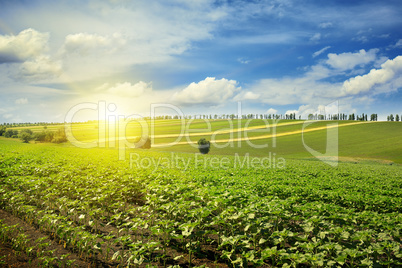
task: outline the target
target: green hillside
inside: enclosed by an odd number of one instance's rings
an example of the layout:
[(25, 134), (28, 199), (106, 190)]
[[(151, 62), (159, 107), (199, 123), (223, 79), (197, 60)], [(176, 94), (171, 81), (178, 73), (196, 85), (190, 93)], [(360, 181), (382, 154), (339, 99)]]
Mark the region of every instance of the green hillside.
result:
[[(338, 150), (340, 161), (383, 161), (387, 162), (389, 161), (402, 164), (402, 123), (398, 122), (371, 122), (362, 124), (346, 126), (350, 121), (340, 121), (338, 131)], [(233, 142), (234, 146), (229, 145), (223, 148), (218, 148), (213, 144), (210, 153), (218, 155), (223, 154), (228, 155), (232, 155), (236, 153), (243, 155), (247, 153), (254, 156), (266, 156), (269, 152), (274, 153), (279, 157), (292, 158), (314, 158), (306, 149), (303, 144), (303, 138), (305, 144), (318, 152), (325, 153), (327, 141), (327, 129), (307, 132), (303, 135), (300, 133), (290, 134), (286, 136), (279, 136), (288, 132), (301, 132), (303, 124), (289, 126), (277, 127), (276, 131), (277, 137), (275, 138), (258, 139), (250, 141), (253, 144), (260, 146), (267, 144), (267, 148), (255, 148), (245, 141), (237, 142)], [(164, 151), (187, 152), (197, 152), (197, 149), (189, 145), (182, 144), (166, 148), (155, 148), (151, 150)], [(335, 122), (324, 121), (311, 124), (305, 130), (321, 127)], [(250, 132), (247, 137), (256, 137), (266, 134), (259, 132)], [(212, 137), (205, 135), (191, 137), (192, 142), (202, 137), (209, 139)], [(173, 142), (173, 138), (167, 139), (156, 139), (157, 142)], [(225, 138), (229, 138), (229, 134), (217, 135), (215, 139)], [(218, 142), (217, 146), (223, 146), (224, 144)], [(236, 134), (232, 137), (236, 139)]]
[[(331, 141), (332, 137), (327, 137), (327, 131), (332, 131), (337, 129), (338, 153), (339, 160), (356, 162), (367, 161), (378, 161), (388, 163), (392, 162), (402, 164), (402, 122), (370, 122), (348, 121), (314, 121), (310, 124), (305, 121), (297, 120), (281, 120), (277, 121), (271, 120), (201, 120), (163, 120), (131, 122), (126, 125), (120, 139), (126, 139), (130, 142), (134, 142), (141, 134), (141, 124), (148, 127), (148, 135), (152, 134), (153, 142), (151, 151), (181, 152), (194, 153), (198, 152), (196, 143), (201, 137), (211, 141), (212, 145), (210, 154), (217, 155), (232, 155), (237, 154), (263, 157), (274, 153), (276, 157), (311, 159), (316, 158), (305, 148), (308, 147), (322, 154), (326, 154), (327, 138)], [(100, 129), (97, 122), (72, 124), (72, 132), (75, 138), (82, 142), (89, 142), (98, 140)], [(103, 134), (107, 141), (107, 146), (115, 148), (119, 147), (119, 121), (107, 124)], [(44, 130), (40, 125), (31, 128), (35, 133)], [(49, 131), (54, 131), (63, 125), (48, 127)], [(325, 128), (336, 123), (339, 127), (329, 129)], [(24, 128), (13, 128), (19, 130)]]

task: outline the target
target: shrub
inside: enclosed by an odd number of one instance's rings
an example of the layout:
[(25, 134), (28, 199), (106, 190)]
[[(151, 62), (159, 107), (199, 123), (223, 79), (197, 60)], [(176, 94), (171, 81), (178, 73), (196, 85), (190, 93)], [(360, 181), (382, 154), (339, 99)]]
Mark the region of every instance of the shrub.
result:
[(23, 129), (20, 133), (19, 138), (25, 143), (29, 143), (29, 141), (33, 139), (33, 132), (29, 129)]
[(198, 142), (198, 147), (201, 154), (208, 154), (208, 153), (210, 150), (210, 142), (205, 139), (206, 138), (201, 138)]
[(3, 136), (4, 135), (6, 131), (6, 127), (5, 126), (1, 126), (0, 129), (0, 136)]
[(25, 132), (21, 132), (20, 136), (18, 137), (25, 143), (29, 143), (29, 141), (33, 139), (32, 135), (28, 134), (30, 133)]
[(54, 133), (46, 130), (43, 131), (38, 133), (37, 132), (34, 136), (35, 141), (42, 142), (51, 142), (53, 139)]
[(8, 129), (4, 134), (5, 137), (8, 138), (18, 138), (18, 130), (16, 130)]
[(67, 136), (66, 136), (64, 128), (60, 128), (54, 133), (53, 138), (51, 142), (54, 143), (62, 143), (67, 141)]
[(30, 135), (33, 135), (33, 132), (29, 129), (23, 129), (23, 131), (22, 129), (20, 133), (23, 134), (21, 133), (26, 133)]
[(56, 144), (62, 143), (67, 141), (67, 139), (60, 136), (57, 136), (53, 138), (51, 142), (54, 143), (58, 143)]

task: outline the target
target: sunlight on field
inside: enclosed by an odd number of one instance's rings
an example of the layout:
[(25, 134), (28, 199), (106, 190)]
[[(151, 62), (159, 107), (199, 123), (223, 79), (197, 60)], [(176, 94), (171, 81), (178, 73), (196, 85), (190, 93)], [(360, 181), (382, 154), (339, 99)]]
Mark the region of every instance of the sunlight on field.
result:
[[(202, 138), (211, 141), (212, 147), (211, 154), (222, 154), (247, 153), (257, 156), (263, 156), (270, 152), (287, 157), (304, 158), (313, 157), (306, 150), (304, 143), (318, 152), (326, 153), (326, 136), (328, 131), (332, 129), (339, 129), (339, 157), (354, 157), (384, 161), (393, 161), (397, 163), (402, 163), (401, 141), (402, 125), (390, 122), (332, 121), (266, 120), (193, 120), (151, 120), (132, 121), (121, 123), (117, 121), (102, 122), (76, 123), (71, 124), (71, 131), (74, 138), (69, 140), (74, 144), (74, 139), (82, 145), (89, 144), (109, 148), (131, 147), (139, 140), (142, 135), (150, 136), (152, 143), (152, 150), (182, 152), (197, 152), (197, 141)], [(18, 130), (28, 128), (34, 132), (40, 132), (44, 130), (43, 126), (14, 128)], [(49, 125), (46, 130), (55, 131), (65, 125)]]
[[(0, 206), (3, 212), (0, 221), (0, 239), (4, 241), (22, 241), (21, 251), (29, 246), (46, 257), (51, 253), (50, 243), (54, 243), (73, 255), (68, 259), (77, 263), (84, 261), (104, 263), (111, 267), (135, 261), (139, 264), (161, 266), (166, 262), (185, 267), (201, 262), (209, 267), (234, 267), (237, 262), (258, 267), (302, 264), (308, 266), (330, 266), (334, 263), (356, 265), (367, 261), (381, 265), (401, 263), (399, 235), (402, 201), (400, 179), (402, 175), (400, 166), (374, 163), (342, 163), (335, 169), (319, 161), (287, 160), (278, 165), (278, 158), (267, 155), (261, 158), (156, 152), (145, 150), (133, 150), (125, 161), (118, 161), (118, 151), (97, 148), (87, 149), (51, 144), (28, 144), (8, 139), (0, 139)], [(39, 227), (34, 240), (28, 229), (13, 227), (9, 220), (25, 219), (25, 224)]]

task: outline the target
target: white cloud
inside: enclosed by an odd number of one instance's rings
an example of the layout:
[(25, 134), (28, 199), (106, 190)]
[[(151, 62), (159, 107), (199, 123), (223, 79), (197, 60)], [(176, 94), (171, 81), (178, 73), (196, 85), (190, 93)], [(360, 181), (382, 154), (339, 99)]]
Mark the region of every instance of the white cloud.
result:
[[(250, 85), (247, 90), (259, 95), (258, 102), (274, 105), (285, 105), (300, 104), (312, 106), (305, 109), (316, 109), (319, 105), (331, 103), (335, 100), (341, 100), (347, 104), (355, 102), (371, 103), (375, 94), (390, 92), (402, 87), (402, 56), (397, 57), (393, 60), (388, 60), (382, 64), (380, 69), (373, 69), (368, 74), (356, 76), (356, 73), (361, 73), (365, 69), (358, 69), (355, 67), (367, 64), (374, 66), (385, 59), (382, 57), (377, 57), (377, 49), (372, 49), (367, 52), (363, 49), (356, 53), (329, 54), (327, 60), (322, 60), (317, 64), (312, 66), (302, 75), (298, 77), (288, 77), (273, 79), (261, 79)], [(355, 76), (346, 80), (335, 82), (328, 78), (336, 77), (341, 75)], [(361, 96), (355, 96), (362, 92), (370, 92), (365, 100), (361, 99)], [(353, 69), (350, 73), (346, 74), (343, 72), (348, 69)], [(351, 111), (350, 107), (346, 110)]]
[(77, 34), (71, 34), (66, 36), (64, 45), (62, 49), (63, 53), (77, 53), (80, 55), (87, 55), (90, 53), (95, 53), (99, 50), (110, 52), (114, 52), (119, 50), (123, 46), (126, 44), (126, 40), (119, 34), (115, 33), (111, 36), (104, 36), (96, 34), (79, 33)]
[(260, 96), (260, 94), (257, 94), (250, 91), (246, 92), (244, 95), (244, 99), (247, 100), (254, 100), (259, 98)]
[[(28, 25), (36, 29), (45, 29), (52, 34), (38, 32), (31, 29), (24, 30), (19, 35), (0, 35), (0, 63), (11, 62), (20, 62), (31, 61), (22, 68), (24, 74), (14, 74), (19, 71), (19, 66), (7, 66), (7, 73), (16, 78), (27, 75), (31, 78), (37, 78), (39, 72), (41, 80), (45, 80), (46, 69), (49, 75), (48, 82), (63, 83), (72, 83), (116, 76), (120, 78), (128, 79), (127, 74), (141, 64), (166, 63), (176, 55), (180, 55), (193, 47), (193, 42), (212, 38), (219, 21), (227, 16), (225, 9), (216, 6), (210, 0), (194, 1), (184, 1), (180, 0), (168, 1), (133, 1), (118, 0), (118, 4), (107, 1), (87, 1), (83, 3), (50, 3), (38, 2), (29, 9), (23, 6), (13, 4), (13, 17), (19, 17), (18, 22), (12, 24), (11, 28), (18, 28), (22, 25)], [(44, 62), (36, 63), (38, 56), (48, 56), (53, 63), (53, 68), (48, 65), (44, 67)], [(56, 69), (55, 63), (62, 67), (63, 73), (55, 79), (54, 73), (48, 70)]]
[(367, 64), (376, 60), (377, 56), (378, 49), (371, 49), (367, 52), (363, 49), (360, 50), (360, 51), (356, 53), (352, 53), (348, 52), (349, 53), (334, 54), (332, 53), (328, 54), (328, 60), (325, 62), (333, 68), (341, 70), (349, 70), (354, 68), (354, 67)]
[(243, 64), (247, 64), (251, 62), (250, 60), (243, 58), (238, 58), (237, 61)]
[(25, 78), (46, 79), (55, 76), (59, 76), (62, 72), (62, 65), (60, 61), (56, 61), (52, 60), (49, 56), (45, 56), (43, 55), (36, 58), (32, 60), (26, 61), (20, 65), (20, 75)]
[(297, 116), (299, 112), (298, 110), (288, 110), (284, 113), (287, 114), (294, 114), (294, 112)]
[(402, 39), (399, 39), (394, 46), (394, 47), (398, 48), (402, 47)]
[(233, 98), (234, 101), (251, 100), (256, 100), (262, 95), (258, 94), (257, 94), (251, 91), (245, 91), (240, 93)]
[(273, 108), (269, 108), (266, 112), (268, 114), (277, 114), (278, 110), (277, 110)]
[(30, 28), (20, 32), (18, 35), (0, 35), (0, 63), (15, 62), (21, 62), (26, 60), (40, 55), (48, 49), (48, 45), (49, 33), (42, 33)]
[(325, 47), (320, 50), (313, 53), (312, 57), (314, 58), (320, 55), (324, 52), (330, 48), (331, 48), (331, 46), (327, 46)]
[(311, 114), (321, 114), (332, 115), (340, 113), (350, 114), (351, 113), (356, 113), (356, 110), (352, 108), (351, 104), (353, 104), (354, 103), (344, 99), (343, 98), (342, 102), (334, 101), (327, 102), (323, 102), (319, 104), (310, 104), (302, 105), (296, 110), (290, 110), (285, 113), (294, 113), (304, 119), (308, 119), (308, 115)]
[(363, 92), (367, 92), (375, 88), (377, 91), (382, 92), (392, 91), (402, 87), (402, 81), (401, 77), (402, 69), (402, 56), (398, 56), (392, 60), (388, 60), (382, 64), (380, 69), (372, 69), (368, 74), (351, 78), (343, 83), (342, 91), (343, 95), (355, 95)]
[(15, 104), (27, 104), (28, 103), (28, 99), (26, 98), (20, 98), (15, 100)]
[(201, 81), (197, 83), (192, 83), (184, 89), (180, 91), (173, 94), (172, 100), (184, 104), (220, 104), (233, 97), (236, 92), (240, 91), (241, 88), (237, 86), (237, 82), (234, 80), (228, 80), (224, 78), (217, 80), (213, 77), (207, 77), (206, 79)]
[(310, 41), (317, 41), (321, 39), (321, 34), (319, 33), (315, 33), (310, 39)]
[(138, 97), (142, 95), (147, 92), (151, 92), (152, 88), (151, 83), (146, 83), (142, 81), (140, 81), (137, 83), (132, 85), (131, 83), (127, 82), (121, 83), (117, 83), (115, 86), (111, 87), (107, 90), (107, 93), (115, 95), (122, 97)]

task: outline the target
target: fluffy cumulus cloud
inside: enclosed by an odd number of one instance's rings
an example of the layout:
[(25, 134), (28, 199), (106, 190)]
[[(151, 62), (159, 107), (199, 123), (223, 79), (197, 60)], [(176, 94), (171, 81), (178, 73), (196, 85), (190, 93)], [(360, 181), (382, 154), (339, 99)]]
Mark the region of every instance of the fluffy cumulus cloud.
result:
[(351, 78), (343, 83), (342, 91), (343, 95), (355, 95), (361, 93), (367, 92), (373, 89), (378, 92), (392, 91), (402, 87), (402, 81), (401, 77), (402, 71), (402, 56), (398, 56), (392, 60), (388, 60), (382, 64), (380, 69), (373, 69), (367, 74)]
[(377, 57), (378, 49), (371, 49), (368, 51), (364, 51), (366, 50), (362, 49), (358, 52), (354, 53), (347, 52), (349, 53), (334, 54), (332, 53), (328, 54), (328, 59), (326, 63), (333, 68), (341, 70), (348, 70), (352, 69), (357, 66), (362, 65), (364, 65), (374, 61)]
[(293, 113), (303, 118), (307, 118), (311, 114), (332, 114), (332, 115), (340, 113), (355, 113), (356, 111), (351, 107), (351, 103), (350, 103), (343, 101), (341, 106), (339, 101), (333, 101), (328, 103), (322, 104), (308, 104), (300, 105), (298, 109), (296, 110), (289, 110), (284, 114), (289, 114)]
[(278, 110), (277, 110), (273, 108), (269, 108), (266, 112), (268, 114), (277, 114)]
[(220, 104), (232, 98), (234, 94), (240, 91), (241, 89), (237, 84), (236, 80), (228, 80), (224, 78), (217, 80), (213, 77), (207, 77), (206, 79), (201, 81), (197, 83), (192, 83), (184, 89), (173, 94), (172, 99), (174, 101), (181, 104)]
[[(327, 60), (322, 60), (317, 64), (309, 67), (305, 73), (301, 76), (293, 78), (289, 77), (273, 79), (260, 79), (250, 86), (249, 90), (256, 94), (259, 94), (259, 101), (263, 103), (278, 105), (289, 105), (296, 104), (311, 105), (315, 106), (329, 103), (337, 99), (355, 95), (359, 93), (368, 91), (373, 87), (378, 85), (377, 92), (383, 92), (392, 88), (396, 88), (400, 87), (400, 78), (396, 75), (400, 70), (400, 61), (399, 57), (384, 63), (379, 70), (373, 69), (369, 74), (357, 76), (350, 78), (354, 71), (362, 66), (375, 63), (383, 59), (377, 55), (379, 49), (372, 49), (368, 51), (362, 50), (354, 53), (328, 54)], [(346, 81), (333, 82), (327, 79), (340, 75), (344, 75), (345, 70), (352, 70)], [(299, 111), (300, 114), (305, 111)], [(349, 99), (348, 102), (353, 101)]]
[[(121, 97), (138, 97), (142, 95), (147, 92), (151, 92), (152, 91), (152, 87), (151, 83), (146, 83), (142, 81), (137, 82), (139, 83), (133, 84), (126, 82), (122, 83), (118, 83), (114, 86), (107, 89), (106, 93), (107, 93)], [(102, 86), (107, 88), (107, 85)]]
[(49, 33), (42, 33), (30, 28), (20, 32), (18, 35), (0, 35), (0, 63), (21, 62), (33, 58), (42, 54), (46, 51), (48, 46)]
[(257, 100), (261, 95), (262, 94), (257, 94), (251, 91), (243, 91), (245, 92), (240, 92), (239, 94), (235, 96), (233, 100), (235, 101), (250, 100)]
[(52, 60), (49, 56), (43, 55), (32, 60), (26, 61), (20, 65), (20, 74), (23, 78), (44, 79), (60, 75), (62, 72), (62, 63), (59, 61)]
[(96, 34), (80, 33), (76, 34), (71, 34), (66, 36), (64, 45), (62, 49), (63, 53), (69, 54), (70, 53), (76, 53), (82, 55), (86, 55), (97, 52), (97, 50), (116, 51), (120, 48), (126, 44), (126, 41), (119, 33), (115, 33), (111, 36), (104, 36)]
[(339, 85), (315, 80), (313, 76), (304, 75), (306, 76), (299, 78), (266, 79), (261, 79), (251, 86), (251, 91), (261, 94), (260, 102), (275, 105), (287, 105), (301, 103), (318, 103), (327, 102), (329, 99), (338, 97), (339, 91)]

